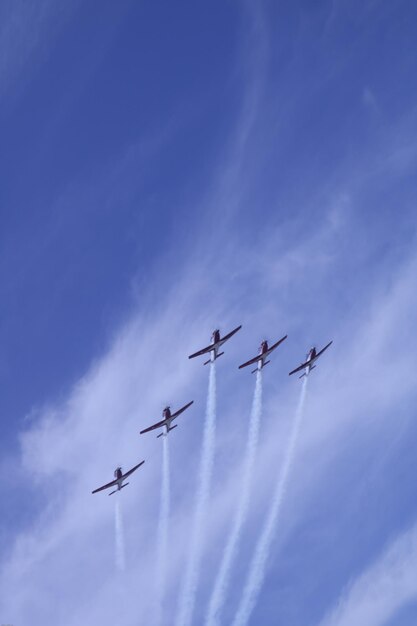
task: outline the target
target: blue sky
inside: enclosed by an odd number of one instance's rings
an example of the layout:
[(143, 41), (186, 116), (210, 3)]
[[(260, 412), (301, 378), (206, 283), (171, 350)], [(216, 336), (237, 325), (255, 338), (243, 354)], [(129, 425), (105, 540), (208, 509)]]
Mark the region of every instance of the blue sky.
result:
[[(54, 623), (151, 624), (155, 591), (151, 585), (160, 481), (161, 440), (136, 436), (167, 404), (196, 403), (171, 437), (172, 489), (169, 580), (165, 608), (166, 624), (176, 612), (194, 500), (207, 388), (207, 371), (186, 356), (206, 343), (213, 328), (244, 327), (218, 364), (218, 423), (215, 467), (194, 622), (202, 623), (236, 503), (254, 382), (236, 366), (255, 352), (261, 340), (290, 335), (264, 374), (264, 403), (253, 499), (224, 612), (225, 625), (233, 620), (251, 557), (279, 474), (300, 388), (287, 374), (312, 344), (335, 343), (309, 381), (306, 411), (264, 584), (250, 624), (408, 626), (417, 620), (417, 515), (414, 470), (416, 436), (415, 335), (417, 255), (416, 249), (417, 7), (408, 1), (249, 2), (71, 2), (60, 8), (50, 0), (33, 3), (9, 0), (0, 9), (0, 111), (2, 183), (0, 193), (0, 383), (3, 513), (0, 528), (1, 580), (0, 621), (20, 626)], [(113, 503), (89, 493), (120, 464), (127, 468), (144, 457), (148, 462), (122, 496), (128, 560), (124, 580), (114, 571)]]

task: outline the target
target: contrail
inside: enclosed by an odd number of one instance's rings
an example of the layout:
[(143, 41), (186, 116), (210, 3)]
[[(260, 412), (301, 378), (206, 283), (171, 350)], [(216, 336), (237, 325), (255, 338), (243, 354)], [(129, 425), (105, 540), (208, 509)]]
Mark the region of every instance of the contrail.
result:
[(301, 393), (282, 469), (264, 528), (257, 545), (241, 600), (233, 622), (231, 626), (246, 626), (257, 601), (265, 576), (267, 561), (278, 520), (294, 455), (304, 409), (308, 377), (303, 378)]
[(165, 591), (166, 574), (167, 566), (168, 536), (170, 501), (170, 479), (169, 446), (169, 439), (166, 434), (163, 438), (162, 471), (162, 475), (160, 501), (160, 513), (157, 537), (157, 573), (156, 578), (158, 603), (156, 624), (162, 624), (163, 610), (163, 606)]
[(123, 522), (121, 509), (119, 497), (119, 494), (116, 494), (115, 507), (115, 556), (116, 568), (120, 571), (125, 571), (125, 550), (124, 539)]
[(199, 475), (199, 484), (197, 492), (192, 535), (190, 543), (190, 552), (182, 590), (176, 622), (177, 626), (191, 626), (197, 587), (203, 540), (203, 528), (207, 510), (214, 456), (216, 424), (216, 363), (211, 361), (210, 365), (208, 394)]
[(223, 556), (209, 604), (206, 620), (206, 626), (218, 626), (220, 622), (220, 614), (225, 602), (229, 584), (232, 567), (235, 560), (243, 526), (248, 512), (252, 477), (258, 443), (260, 422), (262, 411), (262, 373), (259, 369), (256, 374), (256, 381), (249, 426), (240, 499), (233, 524)]

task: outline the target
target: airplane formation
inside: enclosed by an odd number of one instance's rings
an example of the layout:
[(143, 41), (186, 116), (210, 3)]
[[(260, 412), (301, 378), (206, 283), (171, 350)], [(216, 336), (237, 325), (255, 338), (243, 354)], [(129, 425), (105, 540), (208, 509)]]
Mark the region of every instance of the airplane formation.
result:
[[(206, 347), (190, 355), (189, 359), (204, 355), (209, 355), (209, 359), (204, 362), (204, 365), (210, 364), (225, 353), (218, 350), (243, 327), (241, 325), (222, 337), (218, 328), (213, 332), (210, 344)], [(194, 401), (191, 401), (172, 414), (170, 406), (164, 407), (162, 415), (163, 419), (148, 427), (139, 432), (142, 434), (158, 429), (165, 428), (165, 432), (162, 432), (156, 437), (167, 436), (169, 432), (176, 428), (177, 424), (171, 426), (172, 422), (181, 414), (192, 405)], [(239, 370), (256, 363), (256, 367), (251, 373), (261, 371), (271, 360), (266, 360), (271, 354), (287, 337), (286, 335), (269, 347), (268, 341), (263, 340), (259, 349), (258, 355), (239, 365)], [(126, 479), (145, 463), (144, 460), (139, 463), (123, 474), (121, 467), (116, 468), (114, 472), (115, 479), (92, 491), (92, 494), (114, 487), (117, 487), (107, 495), (111, 495), (127, 486), (129, 483), (123, 484)], [(313, 346), (306, 356), (305, 361), (293, 370), (289, 372), (289, 376), (303, 371), (299, 379), (309, 375), (312, 370), (316, 368), (315, 364), (318, 358), (330, 347), (333, 342), (331, 340), (326, 346), (319, 351)]]

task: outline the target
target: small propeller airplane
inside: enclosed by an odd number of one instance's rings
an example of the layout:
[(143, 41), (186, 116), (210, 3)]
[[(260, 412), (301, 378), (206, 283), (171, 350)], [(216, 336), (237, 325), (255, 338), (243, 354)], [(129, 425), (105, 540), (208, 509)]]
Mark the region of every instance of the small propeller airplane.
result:
[(257, 367), (251, 372), (254, 373), (259, 371), (269, 363), (270, 363), (270, 360), (266, 360), (271, 353), (287, 338), (287, 335), (281, 338), (281, 339), (271, 346), (269, 348), (267, 340), (262, 341), (259, 351), (259, 354), (255, 357), (240, 365), (239, 370), (250, 365), (257, 363)]
[(222, 345), (232, 337), (236, 333), (243, 327), (240, 325), (222, 338), (221, 337), (220, 332), (217, 328), (212, 334), (211, 344), (205, 348), (198, 351), (188, 357), (190, 359), (206, 354), (210, 353), (210, 359), (204, 362), (204, 365), (214, 361), (219, 357), (225, 353), (223, 352), (218, 352)]
[(178, 417), (182, 413), (193, 404), (194, 401), (191, 401), (176, 412), (172, 414), (169, 406), (165, 407), (163, 411), (163, 420), (141, 431), (140, 430), (140, 435), (148, 432), (165, 426), (166, 432), (161, 433), (156, 437), (158, 438), (164, 435), (166, 436), (172, 430), (177, 427), (177, 425), (171, 426), (172, 421)]
[(311, 348), (308, 354), (305, 362), (290, 372), (289, 371), (289, 375), (299, 372), (304, 369), (305, 371), (299, 378), (309, 375), (310, 371), (312, 371), (316, 366), (314, 364), (319, 357), (329, 348), (333, 341), (330, 341), (323, 349), (318, 352), (315, 347)]
[(122, 472), (122, 468), (118, 467), (114, 472), (115, 479), (112, 481), (92, 491), (92, 495), (98, 492), (112, 487), (116, 486), (118, 487), (107, 495), (111, 495), (125, 487), (130, 483), (123, 484), (124, 481), (134, 472), (141, 466), (143, 465), (145, 461), (142, 461), (124, 474)]

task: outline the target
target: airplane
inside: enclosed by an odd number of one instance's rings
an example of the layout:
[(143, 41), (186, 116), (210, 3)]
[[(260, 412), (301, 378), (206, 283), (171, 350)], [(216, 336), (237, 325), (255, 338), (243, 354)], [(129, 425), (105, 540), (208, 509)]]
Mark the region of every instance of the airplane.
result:
[(122, 484), (126, 479), (141, 466), (143, 465), (145, 461), (142, 461), (124, 474), (122, 472), (122, 468), (118, 467), (114, 472), (115, 479), (112, 481), (92, 491), (92, 495), (98, 492), (112, 487), (117, 486), (118, 487), (107, 495), (111, 495), (125, 487), (130, 483)]
[(311, 348), (308, 354), (305, 362), (299, 366), (288, 374), (291, 375), (305, 369), (305, 371), (299, 378), (306, 376), (316, 367), (314, 364), (316, 361), (333, 342), (334, 341), (330, 341), (323, 349), (317, 352), (315, 347)]
[(254, 373), (260, 370), (264, 367), (270, 362), (269, 360), (265, 361), (266, 358), (287, 338), (287, 334), (269, 348), (267, 340), (262, 341), (259, 351), (259, 354), (255, 357), (244, 363), (239, 366), (239, 369), (241, 369), (252, 364), (257, 363), (257, 367), (251, 372)]
[(165, 407), (163, 411), (163, 415), (164, 419), (161, 421), (139, 432), (143, 434), (158, 428), (165, 427), (166, 431), (161, 433), (156, 437), (158, 438), (164, 435), (165, 437), (172, 430), (177, 427), (177, 424), (171, 427), (171, 422), (179, 416), (183, 412), (192, 405), (194, 401), (191, 401), (176, 412), (172, 414), (169, 406)]
[(188, 357), (189, 359), (194, 358), (198, 356), (210, 353), (210, 359), (205, 362), (204, 365), (214, 361), (219, 357), (225, 353), (223, 352), (218, 352), (219, 348), (236, 333), (240, 330), (242, 326), (240, 325), (222, 338), (221, 337), (220, 332), (217, 328), (212, 334), (211, 344), (205, 348), (196, 352)]

